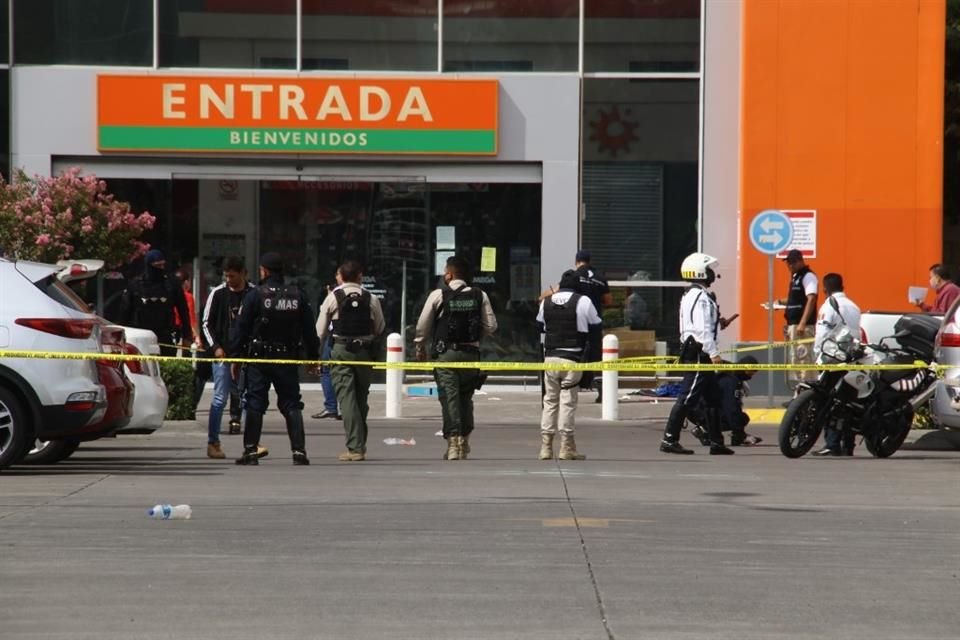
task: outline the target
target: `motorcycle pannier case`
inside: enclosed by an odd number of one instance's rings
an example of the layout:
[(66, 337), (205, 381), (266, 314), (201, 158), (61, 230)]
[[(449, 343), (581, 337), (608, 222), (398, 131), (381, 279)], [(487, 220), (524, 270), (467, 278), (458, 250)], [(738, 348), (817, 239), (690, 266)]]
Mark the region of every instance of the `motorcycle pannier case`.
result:
[(935, 339), (941, 325), (941, 318), (924, 314), (906, 314), (897, 321), (894, 328), (897, 333), (905, 330), (910, 332), (909, 336), (896, 339), (901, 347), (922, 360), (929, 362), (933, 359)]

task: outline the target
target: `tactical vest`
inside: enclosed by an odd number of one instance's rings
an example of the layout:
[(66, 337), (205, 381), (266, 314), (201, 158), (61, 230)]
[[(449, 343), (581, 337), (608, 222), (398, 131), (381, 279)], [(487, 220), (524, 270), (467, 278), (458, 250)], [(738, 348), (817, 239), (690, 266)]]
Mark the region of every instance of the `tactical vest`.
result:
[[(578, 331), (577, 314), (577, 307), (582, 295), (573, 293), (565, 304), (555, 304), (551, 297), (544, 300), (545, 348), (547, 356), (557, 356), (564, 357), (579, 356), (585, 344), (586, 336)], [(557, 351), (562, 350), (577, 350), (577, 354), (570, 351)]]
[(298, 287), (292, 286), (261, 285), (257, 288), (260, 296), (259, 326), (255, 331), (255, 339), (263, 343), (279, 346), (296, 347), (301, 341), (301, 293)]
[(785, 309), (785, 317), (787, 325), (794, 325), (799, 324), (802, 319), (807, 297), (804, 291), (803, 280), (807, 273), (812, 273), (809, 267), (805, 266), (792, 276)]
[(456, 290), (446, 287), (442, 288), (442, 301), (437, 320), (437, 326), (435, 334), (435, 341), (449, 344), (478, 342), (482, 336), (482, 314), (483, 294), (480, 289), (472, 288), (468, 291), (464, 291), (465, 285)]
[(349, 337), (358, 337), (369, 336), (373, 334), (371, 314), (371, 294), (366, 290), (346, 292), (342, 289), (336, 289), (334, 293), (338, 306), (338, 318), (333, 321), (333, 332), (336, 336)]
[(139, 327), (151, 330), (159, 334), (171, 332), (173, 325), (173, 302), (167, 280), (164, 278), (158, 281), (142, 279), (135, 291), (138, 301), (135, 321)]

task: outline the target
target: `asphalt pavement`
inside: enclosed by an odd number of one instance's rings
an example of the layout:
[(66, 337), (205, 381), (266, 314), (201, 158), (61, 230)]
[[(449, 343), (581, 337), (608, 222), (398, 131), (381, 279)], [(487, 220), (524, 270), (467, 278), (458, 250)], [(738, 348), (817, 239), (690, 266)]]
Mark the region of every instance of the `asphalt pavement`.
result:
[[(765, 443), (728, 456), (670, 456), (656, 450), (670, 402), (622, 402), (620, 422), (602, 422), (593, 394), (583, 394), (577, 441), (588, 459), (581, 462), (538, 462), (538, 394), (491, 388), (477, 399), (477, 425), (469, 461), (445, 462), (435, 398), (406, 399), (403, 420), (372, 419), (368, 462), (343, 464), (335, 459), (344, 446), (340, 421), (307, 419), (309, 467), (293, 467), (281, 418), (275, 411), (267, 416), (264, 442), (272, 451), (259, 467), (237, 467), (232, 460), (241, 450), (241, 437), (224, 435), (225, 462), (205, 458), (205, 411), (198, 422), (169, 423), (152, 436), (131, 436), (85, 444), (70, 460), (48, 467), (17, 467), (0, 472), (0, 638), (13, 639), (246, 638), (556, 639), (826, 638), (915, 639), (956, 637), (960, 622), (956, 601), (960, 586), (960, 452), (907, 449), (886, 460), (873, 460), (861, 446), (853, 458), (784, 459), (775, 445), (775, 426), (752, 427)], [(194, 518), (187, 521), (155, 521), (146, 517), (148, 507), (162, 502), (191, 504)], [(307, 414), (321, 410), (321, 394), (307, 393)], [(383, 416), (383, 393), (376, 393), (370, 415)], [(386, 446), (388, 437), (416, 440), (416, 445)]]

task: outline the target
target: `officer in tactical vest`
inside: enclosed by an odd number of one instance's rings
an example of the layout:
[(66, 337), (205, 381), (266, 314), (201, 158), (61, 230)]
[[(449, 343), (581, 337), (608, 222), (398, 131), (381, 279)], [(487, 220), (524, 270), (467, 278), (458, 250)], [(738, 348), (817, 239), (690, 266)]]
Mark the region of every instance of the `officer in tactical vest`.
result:
[[(319, 342), (313, 323), (314, 317), (304, 294), (298, 287), (284, 284), (282, 259), (277, 253), (265, 253), (260, 260), (260, 284), (245, 296), (236, 323), (235, 338), (230, 350), (230, 356), (269, 359), (299, 359), (301, 345), (308, 360), (318, 360)], [(285, 419), (295, 465), (309, 465), (305, 450), (305, 436), (297, 364), (252, 364), (247, 366), (244, 399), (246, 422), (244, 433), (244, 453), (236, 462), (241, 465), (258, 465), (257, 449), (262, 431), (263, 417), (268, 405), (268, 389), (273, 385), (278, 397), (278, 407)], [(239, 376), (239, 365), (232, 365), (234, 380)]]
[[(325, 343), (332, 323), (333, 348), (331, 358), (336, 361), (372, 361), (376, 354), (376, 343), (385, 330), (385, 323), (379, 299), (361, 286), (363, 275), (361, 263), (355, 260), (346, 260), (338, 269), (338, 280), (343, 283), (330, 292), (321, 306), (316, 328), (321, 344)], [(367, 423), (369, 390), (372, 374), (372, 365), (334, 365), (330, 371), (344, 425), (347, 449), (337, 457), (341, 462), (365, 461), (368, 428)]]
[[(481, 290), (468, 286), (469, 266), (466, 260), (459, 256), (452, 256), (446, 260), (443, 286), (429, 294), (418, 320), (415, 339), (416, 355), (419, 361), (426, 361), (428, 345), (432, 339), (431, 356), (439, 362), (470, 362), (480, 360), (480, 338), (494, 334), (497, 327), (497, 321), (488, 297)], [(469, 438), (474, 426), (472, 396), (484, 381), (479, 369), (436, 368), (434, 372), (443, 416), (443, 435), (447, 442), (446, 460), (466, 459), (470, 451)]]
[[(717, 342), (719, 329), (725, 328), (729, 321), (721, 317), (718, 304), (709, 288), (717, 276), (718, 259), (703, 253), (693, 253), (686, 257), (681, 265), (681, 277), (692, 283), (681, 299), (679, 314), (680, 318), (681, 349), (678, 363), (707, 365), (722, 363)], [(679, 442), (680, 432), (689, 411), (703, 398), (707, 430), (710, 446), (710, 455), (727, 455), (735, 453), (725, 446), (721, 430), (721, 400), (716, 371), (699, 370), (684, 373), (678, 397), (670, 414), (660, 448), (661, 452), (677, 454), (693, 454), (692, 450), (683, 447)]]
[[(174, 343), (174, 308), (181, 318), (190, 318), (187, 304), (181, 284), (178, 280), (169, 277), (165, 272), (166, 264), (164, 256), (161, 251), (153, 249), (147, 252), (144, 259), (145, 269), (143, 275), (132, 281), (124, 296), (124, 305), (125, 323), (131, 326), (152, 331), (156, 334), (161, 347), (161, 354), (165, 356), (175, 356), (177, 351)], [(190, 322), (185, 322), (182, 331), (183, 344), (189, 344), (193, 339)]]
[[(818, 280), (816, 275), (805, 262), (801, 251), (792, 248), (783, 259), (791, 274), (790, 285), (787, 298), (777, 301), (785, 306), (784, 312), (786, 325), (785, 332), (786, 339), (791, 342), (814, 337), (816, 321), (818, 294)], [(791, 344), (789, 356), (791, 364), (809, 365), (813, 363), (813, 349), (811, 344)], [(815, 379), (818, 373), (813, 370), (797, 371), (787, 371), (788, 382), (792, 388), (801, 382)]]
[[(578, 282), (578, 273), (569, 269), (561, 278), (557, 292), (542, 301), (537, 318), (540, 329), (544, 334), (545, 364), (566, 364), (585, 361), (591, 329), (601, 325), (602, 321), (589, 297), (575, 292)], [(586, 457), (578, 452), (574, 438), (574, 426), (580, 379), (583, 372), (570, 370), (545, 370), (544, 375), (544, 391), (541, 424), (541, 445), (539, 460), (549, 460), (553, 458), (553, 442), (559, 428), (561, 438), (559, 460), (580, 460)]]

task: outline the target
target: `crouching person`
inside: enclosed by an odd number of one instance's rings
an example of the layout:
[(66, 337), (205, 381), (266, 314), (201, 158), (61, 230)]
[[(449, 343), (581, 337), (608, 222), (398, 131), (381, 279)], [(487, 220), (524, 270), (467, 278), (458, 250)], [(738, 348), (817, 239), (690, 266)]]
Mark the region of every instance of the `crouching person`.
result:
[[(541, 332), (545, 334), (545, 365), (562, 365), (582, 362), (587, 351), (587, 341), (591, 331), (597, 332), (602, 322), (590, 298), (574, 292), (579, 280), (577, 272), (571, 270), (564, 273), (560, 281), (558, 291), (541, 302), (537, 320)], [(561, 438), (558, 458), (562, 460), (581, 460), (587, 457), (577, 451), (574, 435), (575, 414), (582, 371), (547, 369), (544, 373), (544, 392), (541, 422), (541, 446), (539, 454), (540, 461), (553, 459), (553, 445), (558, 430)]]

